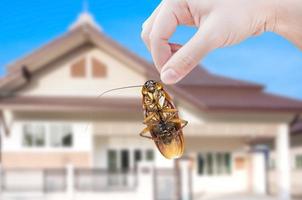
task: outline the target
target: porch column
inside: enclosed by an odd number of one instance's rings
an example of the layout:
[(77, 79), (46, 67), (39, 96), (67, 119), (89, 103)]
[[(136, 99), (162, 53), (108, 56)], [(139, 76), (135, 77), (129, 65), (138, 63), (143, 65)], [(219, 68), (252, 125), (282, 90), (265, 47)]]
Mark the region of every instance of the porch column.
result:
[(178, 165), (179, 163), (180, 175), (180, 180), (181, 186), (180, 184), (181, 194), (181, 199), (184, 200), (190, 200), (192, 199), (191, 183), (191, 162), (190, 158), (182, 158), (181, 160), (180, 158)]
[(72, 164), (68, 164), (67, 166), (66, 164), (66, 192), (67, 198), (68, 200), (72, 200), (74, 195), (74, 166)]
[(275, 143), (276, 149), (276, 160), (277, 180), (277, 186), (278, 198), (281, 200), (290, 200), (290, 160), (289, 155), (290, 157), (289, 150), (289, 129), (287, 124), (283, 124), (279, 126), (276, 138), (276, 145)]
[(153, 162), (143, 161), (139, 163), (138, 168), (137, 179), (138, 179), (136, 184), (137, 186), (136, 194), (137, 199), (151, 200), (156, 199), (154, 192), (154, 175), (155, 177), (154, 170)]
[(257, 194), (262, 195), (266, 194), (266, 182), (267, 184), (266, 175), (266, 163), (265, 152), (267, 151), (266, 147), (259, 145), (253, 148), (251, 156), (252, 156), (252, 164), (253, 168), (252, 179), (252, 188), (254, 193)]

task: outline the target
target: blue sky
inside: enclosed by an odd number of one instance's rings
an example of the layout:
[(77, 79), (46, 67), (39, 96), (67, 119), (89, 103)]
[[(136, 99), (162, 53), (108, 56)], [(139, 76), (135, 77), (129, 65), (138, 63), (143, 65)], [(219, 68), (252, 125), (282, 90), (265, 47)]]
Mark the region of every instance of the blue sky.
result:
[[(272, 33), (265, 33), (263, 35), (249, 39), (242, 43), (234, 46), (217, 50), (211, 53), (203, 60), (203, 64), (211, 71), (219, 74), (241, 79), (252, 81), (266, 85), (268, 91), (279, 94), (302, 99), (302, 52), (292, 44), (281, 37)], [(76, 18), (82, 9), (83, 5), (83, 0), (61, 0), (43, 1), (33, 0), (21, 1), (1, 0), (0, 13), (0, 74), (5, 75), (5, 65), (10, 62), (30, 52), (67, 31), (68, 27)], [(106, 34), (146, 59), (151, 60), (150, 55), (144, 46), (140, 38), (141, 25), (159, 2), (159, 0), (89, 0), (89, 9), (103, 28)], [(172, 40), (182, 43), (186, 41), (194, 33), (194, 29), (184, 27), (180, 27), (176, 33)]]

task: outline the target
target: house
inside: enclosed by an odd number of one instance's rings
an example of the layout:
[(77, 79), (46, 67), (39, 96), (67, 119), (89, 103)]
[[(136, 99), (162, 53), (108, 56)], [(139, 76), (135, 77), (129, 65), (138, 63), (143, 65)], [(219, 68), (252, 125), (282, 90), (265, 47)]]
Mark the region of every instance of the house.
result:
[(152, 140), (139, 137), (138, 133), (144, 128), (141, 100), (140, 88), (135, 88), (113, 91), (99, 98), (98, 94), (110, 89), (124, 86), (141, 85), (148, 79), (160, 80), (154, 66), (108, 38), (89, 13), (83, 12), (64, 35), (54, 40), (22, 58), (18, 59), (9, 65), (7, 75), (0, 80), (0, 98), (2, 149), (1, 195), (6, 199), (27, 196), (30, 200), (36, 196), (51, 199), (177, 199), (197, 199), (210, 195), (237, 193), (267, 194), (269, 185), (266, 174), (267, 148), (255, 141), (270, 139), (275, 141), (276, 157), (276, 194), (282, 199), (290, 199), (291, 183), (289, 156), (290, 123), (302, 110), (301, 101), (266, 93), (262, 85), (232, 79), (214, 74), (199, 66), (177, 85), (165, 86), (179, 110), (180, 117), (190, 122), (184, 129), (185, 143), (185, 152), (182, 158), (175, 160), (166, 160), (157, 150)]

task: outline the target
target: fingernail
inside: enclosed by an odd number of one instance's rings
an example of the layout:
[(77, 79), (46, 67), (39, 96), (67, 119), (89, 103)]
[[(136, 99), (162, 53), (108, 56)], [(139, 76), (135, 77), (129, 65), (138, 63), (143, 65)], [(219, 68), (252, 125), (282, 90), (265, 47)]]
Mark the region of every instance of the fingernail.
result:
[(174, 69), (170, 68), (165, 70), (161, 73), (161, 80), (166, 84), (172, 84), (177, 82), (180, 77), (176, 71)]

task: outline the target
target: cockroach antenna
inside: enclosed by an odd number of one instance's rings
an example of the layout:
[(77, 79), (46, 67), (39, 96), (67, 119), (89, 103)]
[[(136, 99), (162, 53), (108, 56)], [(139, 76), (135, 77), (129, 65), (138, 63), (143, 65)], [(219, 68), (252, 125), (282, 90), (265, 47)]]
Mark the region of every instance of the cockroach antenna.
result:
[[(111, 92), (119, 90), (128, 89), (132, 88), (143, 87), (143, 85), (131, 85), (133, 86), (128, 86), (115, 88), (107, 90), (102, 93), (96, 97), (98, 99), (102, 97), (104, 95)], [(85, 130), (85, 134), (86, 133), (89, 126), (89, 125), (88, 123)]]
[(143, 85), (132, 85), (134, 86), (129, 86), (121, 87), (110, 89), (106, 91), (105, 91), (98, 96), (97, 98), (99, 98), (106, 94), (107, 93), (109, 93), (113, 91), (125, 89), (134, 88), (139, 87), (143, 87)]

